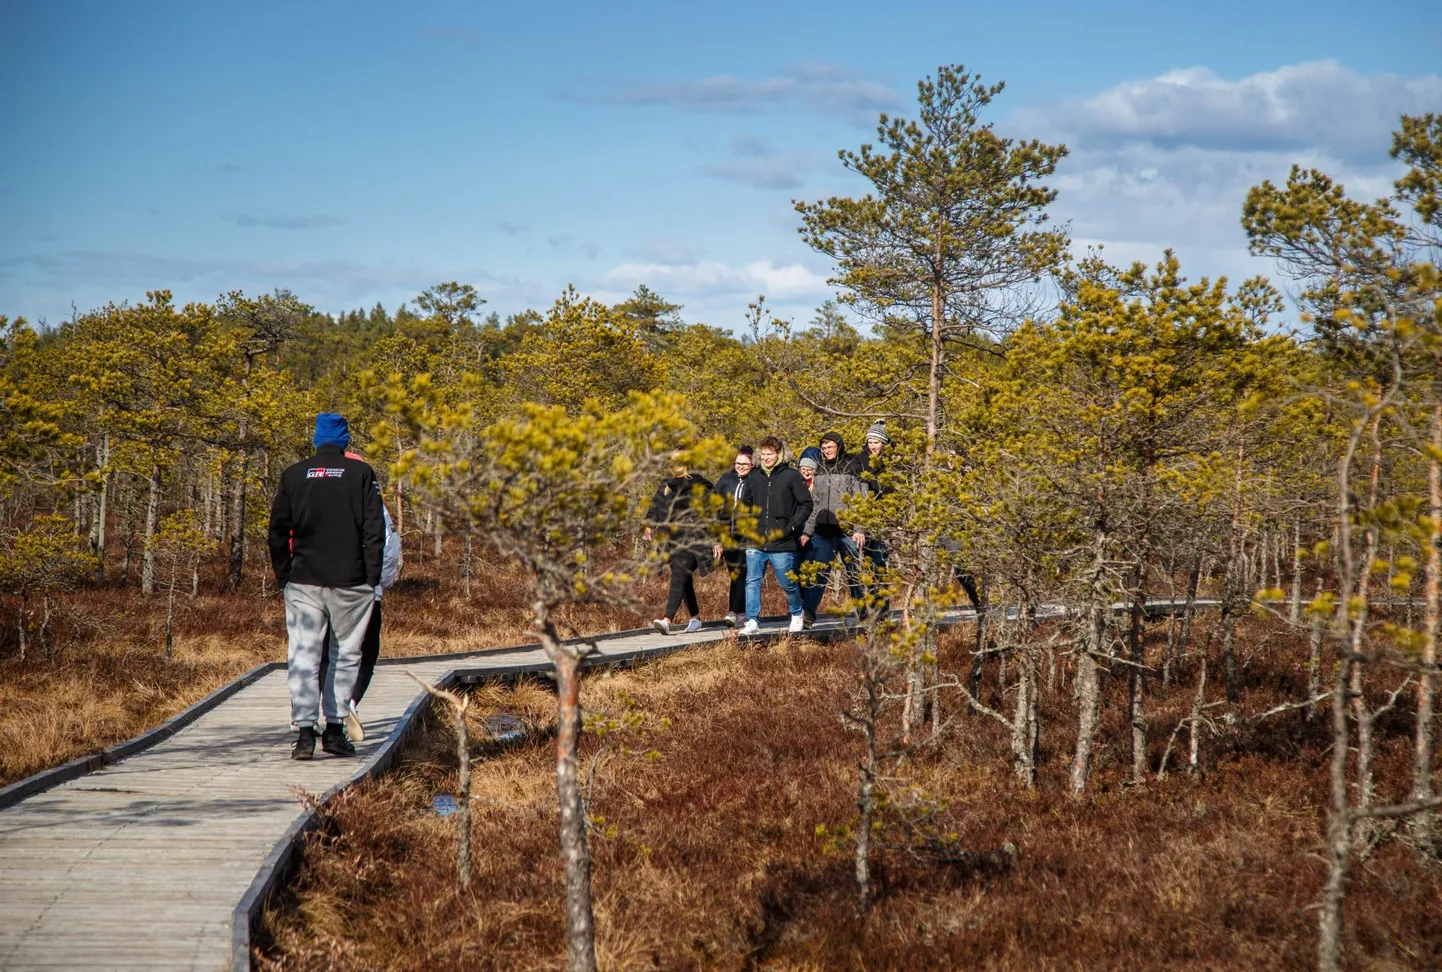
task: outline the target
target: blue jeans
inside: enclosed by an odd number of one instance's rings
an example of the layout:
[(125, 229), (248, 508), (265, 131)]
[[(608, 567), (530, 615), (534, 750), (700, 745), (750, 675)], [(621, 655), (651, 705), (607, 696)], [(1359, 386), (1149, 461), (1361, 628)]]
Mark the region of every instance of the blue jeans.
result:
[(798, 557), (797, 552), (767, 552), (754, 548), (746, 548), (746, 613), (748, 618), (759, 620), (761, 613), (762, 585), (766, 568), (769, 564), (787, 600), (790, 613), (793, 617), (803, 612), (802, 600), (795, 574)]
[(814, 619), (827, 586), (835, 557), (840, 554), (851, 597), (858, 601), (864, 593), (859, 581), (856, 567), (859, 553), (856, 543), (850, 536), (831, 537), (816, 535), (811, 538), (802, 555), (802, 562), (819, 561), (823, 565), (814, 585), (802, 586), (802, 599), (805, 613)]

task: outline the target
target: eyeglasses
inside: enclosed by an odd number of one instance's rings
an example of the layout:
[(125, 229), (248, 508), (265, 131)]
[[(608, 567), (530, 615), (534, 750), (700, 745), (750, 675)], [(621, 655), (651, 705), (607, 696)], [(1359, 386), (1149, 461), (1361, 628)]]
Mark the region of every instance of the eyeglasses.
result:
[(742, 461), (738, 460), (733, 464), (737, 467), (751, 467), (753, 464), (749, 461)]

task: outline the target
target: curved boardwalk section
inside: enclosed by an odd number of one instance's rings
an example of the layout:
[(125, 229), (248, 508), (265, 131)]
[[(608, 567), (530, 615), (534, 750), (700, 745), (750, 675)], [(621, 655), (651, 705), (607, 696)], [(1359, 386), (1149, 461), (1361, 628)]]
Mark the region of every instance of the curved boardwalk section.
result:
[[(427, 696), (408, 675), (427, 681), (479, 681), (551, 670), (540, 648), (525, 646), (477, 653), (381, 661), (361, 709), (368, 733), (355, 758), (333, 758), (318, 751), (314, 762), (291, 761), (288, 694), (283, 664), (246, 676), (156, 732), (108, 751), (108, 758), (79, 762), (0, 790), (0, 970), (53, 969), (248, 969), (250, 927), (266, 892), (286, 868), (297, 834), (314, 819), (302, 796), (324, 798), (360, 778), (389, 766)], [(712, 627), (688, 636), (626, 631), (596, 638), (599, 653), (589, 664), (627, 663), (731, 636), (729, 629)], [(833, 639), (848, 630), (838, 620), (822, 620), (807, 636)], [(754, 641), (772, 640), (784, 633), (783, 622), (771, 621)], [(1181, 604), (1165, 600), (1148, 604), (1154, 613), (1169, 613)], [(972, 618), (972, 611), (948, 612), (945, 625)], [(1053, 604), (1038, 613), (1049, 618), (1066, 612)], [(1194, 608), (1215, 606), (1199, 599)]]
[[(541, 650), (527, 647), (471, 655), (391, 661), (378, 667), (362, 708), (368, 733), (355, 758), (336, 758), (320, 753), (309, 763), (290, 760), (289, 702), (283, 665), (264, 675), (158, 743), (119, 762), (26, 797), (0, 811), (0, 969), (193, 969), (211, 971), (232, 967), (232, 915), (281, 842), (310, 817), (299, 799), (301, 792), (319, 796), (371, 772), (398, 749), (402, 721), (422, 693), (407, 672), (431, 683), (454, 671), (475, 679), (550, 669)], [(598, 641), (600, 660), (625, 661), (727, 637), (725, 629), (707, 629), (692, 635), (630, 634)]]

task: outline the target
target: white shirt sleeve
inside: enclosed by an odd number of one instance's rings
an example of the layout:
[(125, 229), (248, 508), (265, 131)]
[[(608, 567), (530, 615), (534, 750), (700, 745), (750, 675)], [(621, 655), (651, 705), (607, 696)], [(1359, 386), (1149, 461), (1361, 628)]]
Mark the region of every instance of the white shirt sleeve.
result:
[(376, 598), (379, 600), (385, 589), (389, 587), (395, 582), (401, 561), (401, 543), (399, 535), (394, 529), (389, 513), (383, 503), (383, 512), (385, 531), (382, 568), (380, 582), (376, 589)]

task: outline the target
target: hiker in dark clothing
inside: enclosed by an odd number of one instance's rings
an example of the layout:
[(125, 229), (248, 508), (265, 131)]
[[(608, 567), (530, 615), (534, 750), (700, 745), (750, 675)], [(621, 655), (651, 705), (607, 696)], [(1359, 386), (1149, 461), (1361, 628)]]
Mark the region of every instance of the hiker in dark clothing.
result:
[(732, 627), (745, 620), (746, 605), (745, 601), (746, 571), (745, 542), (738, 531), (737, 516), (743, 488), (753, 468), (753, 451), (750, 446), (744, 445), (739, 448), (732, 468), (718, 478), (713, 490), (723, 499), (722, 513), (727, 529), (727, 536), (732, 542), (728, 545), (714, 544), (713, 559), (726, 563), (730, 577), (728, 611), (724, 618), (725, 622)]
[(703, 574), (709, 572), (712, 559), (699, 508), (714, 486), (709, 480), (688, 470), (684, 465), (678, 463), (672, 466), (672, 475), (663, 481), (653, 498), (648, 514), (647, 540), (654, 538), (667, 556), (670, 569), (670, 588), (664, 616), (653, 621), (652, 626), (663, 634), (669, 634), (683, 600), (691, 616), (685, 631), (691, 633), (700, 630), (702, 623), (693, 577), (699, 569)]
[[(284, 589), (288, 639), (288, 683), (291, 699), (291, 720), (299, 729), (291, 758), (306, 760), (313, 758), (317, 722), (323, 708), (326, 726), (320, 742), (327, 753), (351, 756), (356, 750), (346, 736), (342, 721), (349, 709), (366, 632), (382, 572), (385, 531), (383, 505), (374, 471), (366, 463), (344, 456), (350, 433), (344, 417), (333, 413), (319, 413), (314, 433), (315, 455), (284, 470), (272, 505), (268, 541), (276, 580)], [(330, 653), (324, 685), (318, 675), (322, 651)]]
[(859, 601), (863, 594), (856, 567), (864, 538), (860, 533), (852, 533), (842, 526), (841, 517), (851, 496), (865, 495), (866, 488), (861, 481), (862, 457), (847, 455), (842, 435), (832, 430), (821, 437), (820, 458), (811, 488), (813, 510), (801, 538), (803, 561), (818, 561), (822, 567), (813, 584), (802, 588), (805, 624), (809, 627), (814, 621), (829, 580), (833, 562), (840, 557), (852, 599)]
[(791, 617), (789, 632), (803, 631), (803, 609), (796, 577), (800, 536), (812, 509), (811, 496), (800, 474), (781, 459), (784, 444), (773, 435), (760, 442), (757, 452), (759, 467), (748, 478), (743, 491), (743, 500), (757, 518), (757, 540), (747, 547), (746, 623), (741, 634), (759, 634), (762, 585), (766, 568), (770, 567), (786, 596)]

